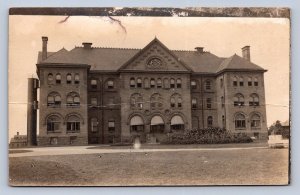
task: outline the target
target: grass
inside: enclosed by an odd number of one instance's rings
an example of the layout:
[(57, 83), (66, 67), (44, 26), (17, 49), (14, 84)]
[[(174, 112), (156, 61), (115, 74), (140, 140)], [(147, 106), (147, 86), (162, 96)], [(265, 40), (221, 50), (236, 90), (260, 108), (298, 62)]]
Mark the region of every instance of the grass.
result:
[(24, 186), (28, 185), (39, 186), (43, 185), (58, 186), (72, 186), (76, 185), (99, 186), (128, 186), (136, 185), (140, 186), (173, 185), (282, 185), (288, 183), (288, 149), (249, 149), (245, 150), (226, 150), (169, 152), (131, 153), (68, 155), (24, 157), (11, 157), (9, 169), (10, 184)]

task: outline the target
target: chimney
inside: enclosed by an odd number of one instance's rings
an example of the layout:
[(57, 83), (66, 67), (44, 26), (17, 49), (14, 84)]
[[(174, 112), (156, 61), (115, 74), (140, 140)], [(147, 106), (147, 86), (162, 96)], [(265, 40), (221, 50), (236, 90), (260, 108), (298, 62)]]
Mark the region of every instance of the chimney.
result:
[(91, 49), (92, 47), (91, 48), (92, 44), (92, 43), (87, 42), (83, 42), (82, 44), (85, 50), (86, 49)]
[(244, 46), (242, 49), (242, 54), (243, 58), (249, 61), (250, 61), (250, 46)]
[(42, 60), (48, 59), (47, 58), (47, 47), (48, 37), (43, 36), (42, 39)]
[(205, 52), (204, 51), (204, 47), (195, 47), (195, 50), (201, 53)]

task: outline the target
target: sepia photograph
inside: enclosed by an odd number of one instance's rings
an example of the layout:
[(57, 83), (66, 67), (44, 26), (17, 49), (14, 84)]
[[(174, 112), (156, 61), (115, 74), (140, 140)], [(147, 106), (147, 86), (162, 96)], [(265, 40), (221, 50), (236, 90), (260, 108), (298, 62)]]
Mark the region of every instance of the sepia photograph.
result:
[(14, 186), (158, 186), (289, 185), (290, 179), (290, 9), (284, 8), (116, 8), (11, 8), (9, 18), (8, 108), (9, 112), (8, 131), (9, 157), (9, 185)]

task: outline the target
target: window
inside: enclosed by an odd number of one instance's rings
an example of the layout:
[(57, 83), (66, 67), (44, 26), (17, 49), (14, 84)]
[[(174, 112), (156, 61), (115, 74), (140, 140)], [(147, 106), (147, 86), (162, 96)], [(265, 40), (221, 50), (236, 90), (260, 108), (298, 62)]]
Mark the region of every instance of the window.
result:
[(144, 80), (144, 86), (145, 88), (149, 88), (150, 87), (149, 84), (149, 80), (150, 79), (146, 78)]
[(206, 80), (205, 85), (205, 89), (207, 90), (211, 90), (211, 81), (210, 80)]
[(170, 88), (173, 88), (171, 89), (175, 88), (175, 81), (172, 77), (172, 79), (170, 79)]
[(97, 104), (97, 98), (96, 97), (92, 97), (91, 100), (91, 106), (97, 106), (98, 102)]
[(181, 79), (177, 79), (176, 81), (176, 85), (178, 85), (175, 87), (180, 88), (182, 87), (182, 83)]
[(72, 92), (68, 94), (67, 97), (67, 107), (79, 107), (80, 105), (80, 99), (78, 93), (74, 92)]
[(259, 106), (259, 98), (257, 94), (251, 94), (250, 97), (249, 106)]
[(109, 120), (108, 123), (108, 131), (111, 133), (115, 131), (115, 121), (113, 120)]
[(225, 103), (223, 95), (221, 98), (221, 104), (223, 108), (225, 104)]
[(207, 119), (207, 127), (212, 127), (213, 123), (213, 119), (212, 116), (208, 116)]
[(184, 130), (184, 122), (181, 116), (177, 115), (176, 115), (172, 117), (171, 120), (170, 124), (172, 132), (174, 129), (175, 131), (180, 130)]
[(142, 88), (142, 80), (143, 79), (139, 78), (137, 80), (137, 88)]
[(151, 88), (155, 88), (155, 81), (152, 77), (150, 81), (150, 86)]
[(91, 121), (91, 132), (98, 132), (98, 119), (96, 118), (92, 118)]
[(240, 86), (244, 86), (244, 81), (242, 77), (240, 77), (239, 80), (239, 84)]
[(256, 128), (260, 128), (261, 127), (261, 123), (260, 116), (261, 115), (255, 114), (251, 117), (251, 128), (256, 129)]
[(61, 121), (60, 117), (56, 115), (51, 115), (53, 116), (49, 116), (47, 119), (47, 131), (50, 132), (58, 131), (60, 126)]
[(54, 74), (50, 73), (48, 75), (48, 84), (53, 84), (53, 75)]
[(225, 123), (225, 117), (226, 116), (222, 115), (222, 125), (224, 129), (225, 127), (226, 124)]
[(160, 94), (156, 93), (152, 95), (150, 99), (151, 110), (152, 109), (158, 108), (162, 107), (162, 98)]
[(246, 128), (246, 124), (245, 117), (243, 114), (240, 113), (236, 115), (235, 118), (235, 128), (239, 129), (243, 129)]
[(47, 98), (47, 106), (50, 107), (60, 107), (61, 105), (61, 98), (60, 94), (56, 92), (53, 92), (49, 94)]
[(223, 78), (220, 78), (220, 87), (222, 88), (224, 83)]
[(170, 101), (170, 105), (173, 109), (175, 106), (175, 98), (173, 97), (171, 97)]
[(61, 84), (61, 74), (57, 73), (59, 74), (56, 74), (56, 84)]
[(164, 80), (164, 88), (167, 89), (170, 87), (169, 84), (169, 80), (170, 79), (166, 78)]
[(107, 88), (109, 89), (113, 89), (114, 87), (114, 81), (112, 80), (108, 80), (107, 83)]
[(142, 94), (136, 93), (134, 94), (132, 94), (130, 100), (131, 108), (135, 108), (142, 109), (143, 107), (143, 99), (141, 95)]
[(66, 82), (67, 84), (71, 84), (72, 82), (72, 76), (69, 72), (66, 77)]
[(207, 98), (206, 101), (207, 108), (210, 109), (212, 108), (212, 99), (211, 98)]
[(157, 79), (157, 88), (162, 88), (162, 80), (161, 79)]
[(183, 99), (179, 98), (177, 100), (177, 107), (180, 108), (182, 107), (182, 100)]
[(233, 86), (236, 87), (238, 85), (237, 78), (238, 77), (234, 77), (233, 80)]
[(75, 115), (72, 115), (68, 117), (67, 122), (67, 132), (76, 132), (80, 131), (80, 119), (79, 117)]
[(197, 84), (196, 81), (192, 80), (191, 83), (191, 87), (192, 89), (196, 89), (197, 88)]
[(131, 78), (130, 81), (130, 88), (135, 88), (136, 83), (134, 78)]
[(196, 98), (192, 98), (192, 108), (197, 108), (197, 99)]
[(175, 94), (172, 95), (170, 99), (170, 102), (171, 108), (176, 108), (177, 105), (177, 108), (181, 108), (182, 106), (182, 99), (180, 94), (175, 93)]
[(254, 86), (258, 86), (258, 79), (256, 77), (254, 80)]
[(250, 76), (248, 79), (248, 86), (252, 86), (252, 78)]
[(90, 83), (91, 85), (92, 90), (93, 89), (97, 89), (97, 80), (96, 79), (92, 79)]
[(244, 106), (244, 96), (241, 94), (236, 94), (234, 97), (234, 106)]
[(161, 116), (155, 115), (157, 116), (153, 116), (150, 123), (150, 133), (160, 133), (164, 132), (165, 126), (164, 122)]
[(80, 79), (79, 74), (75, 74), (74, 78), (74, 82), (75, 84), (79, 84), (80, 83)]

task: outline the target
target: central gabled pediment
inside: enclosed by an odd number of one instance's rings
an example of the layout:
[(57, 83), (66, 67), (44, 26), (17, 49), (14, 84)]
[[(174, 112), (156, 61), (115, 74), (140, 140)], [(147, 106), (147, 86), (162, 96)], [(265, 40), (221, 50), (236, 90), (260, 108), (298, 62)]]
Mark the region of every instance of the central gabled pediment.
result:
[(171, 51), (156, 38), (150, 42), (146, 47), (141, 50), (134, 56), (123, 65), (120, 67), (119, 71), (169, 71), (188, 72), (192, 70)]

